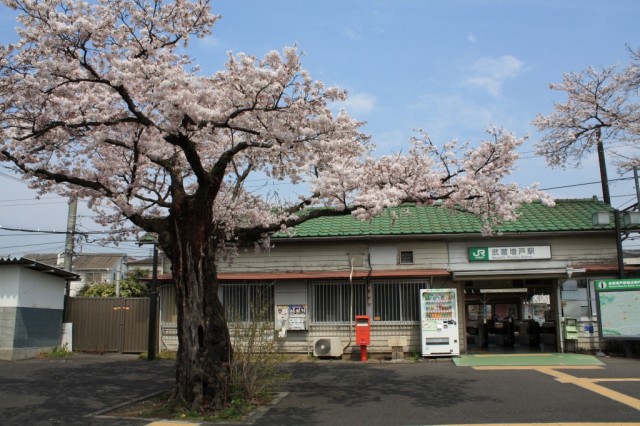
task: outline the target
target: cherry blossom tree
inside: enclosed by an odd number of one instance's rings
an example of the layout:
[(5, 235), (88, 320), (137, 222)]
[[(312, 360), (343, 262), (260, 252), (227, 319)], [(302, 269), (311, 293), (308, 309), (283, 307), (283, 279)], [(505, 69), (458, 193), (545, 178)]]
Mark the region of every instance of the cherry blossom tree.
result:
[(550, 84), (550, 88), (565, 93), (567, 97), (566, 102), (554, 104), (554, 111), (547, 115), (538, 115), (532, 123), (544, 134), (536, 145), (536, 153), (546, 158), (548, 164), (553, 167), (579, 166), (586, 156), (596, 151), (599, 160), (604, 203), (611, 204), (609, 190), (605, 151), (605, 142), (618, 142), (622, 144), (617, 151), (619, 159), (625, 158), (627, 150), (622, 148), (637, 144), (637, 132), (634, 136), (633, 126), (637, 128), (638, 114), (638, 107), (632, 102), (633, 98), (629, 89), (630, 72), (620, 72), (617, 67), (605, 67), (599, 70), (590, 67), (582, 72), (565, 74), (561, 83)]
[[(212, 14), (207, 0), (104, 0), (86, 3), (72, 0), (2, 0), (6, 6), (19, 11), (19, 42), (0, 47), (0, 159), (42, 193), (51, 192), (86, 199), (103, 222), (124, 234), (138, 230), (156, 234), (161, 247), (171, 259), (177, 299), (179, 348), (177, 356), (174, 398), (195, 410), (215, 410), (227, 404), (230, 368), (233, 352), (221, 302), (217, 296), (217, 264), (238, 246), (266, 242), (270, 234), (320, 216), (354, 214), (364, 220), (403, 202), (442, 203), (444, 208), (465, 209), (484, 217), (488, 232), (497, 221), (514, 219), (517, 206), (544, 196), (535, 189), (501, 183), (515, 167), (516, 149), (525, 141), (502, 129), (489, 129), (487, 139), (473, 147), (451, 143), (438, 147), (423, 133), (419, 133), (408, 153), (375, 158), (371, 140), (359, 130), (362, 124), (342, 112), (334, 113), (330, 107), (346, 98), (346, 92), (312, 79), (302, 65), (296, 48), (267, 53), (262, 60), (245, 54), (229, 55), (225, 70), (202, 77), (186, 52), (190, 38), (207, 36), (218, 17)], [(267, 197), (246, 189), (251, 175), (305, 186), (309, 193), (294, 201), (275, 205)]]

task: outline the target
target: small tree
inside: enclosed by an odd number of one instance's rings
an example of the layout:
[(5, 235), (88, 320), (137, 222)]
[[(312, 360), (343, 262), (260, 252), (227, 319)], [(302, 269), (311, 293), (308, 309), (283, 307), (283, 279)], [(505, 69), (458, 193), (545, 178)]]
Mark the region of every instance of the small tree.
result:
[[(260, 404), (270, 399), (277, 383), (285, 376), (278, 368), (284, 358), (282, 342), (277, 340), (274, 333), (272, 297), (270, 298), (259, 291), (253, 294), (249, 311), (250, 318), (245, 319), (228, 315), (234, 351), (234, 358), (231, 365), (232, 377), (232, 398), (238, 396), (241, 400), (256, 404)], [(262, 292), (267, 293), (266, 287)]]
[[(83, 2), (72, 0), (2, 0), (5, 5), (19, 11), (19, 42), (0, 48), (0, 158), (38, 190), (87, 199), (103, 223), (126, 233), (141, 230), (158, 235), (158, 243), (171, 260), (176, 292), (179, 349), (177, 354), (174, 398), (194, 410), (215, 410), (227, 405), (233, 351), (222, 305), (218, 298), (217, 262), (229, 255), (236, 245), (265, 243), (270, 233), (322, 216), (352, 214), (364, 219), (405, 201), (425, 203), (441, 202), (444, 208), (462, 208), (485, 217), (488, 231), (494, 220), (514, 219), (516, 207), (541, 195), (535, 190), (501, 182), (512, 171), (522, 140), (503, 130), (491, 129), (487, 140), (472, 148), (449, 143), (439, 148), (422, 136), (408, 153), (375, 159), (369, 137), (360, 131), (361, 124), (343, 112), (333, 113), (330, 105), (347, 98), (345, 92), (313, 80), (301, 64), (299, 52), (294, 48), (268, 53), (262, 60), (245, 54), (229, 55), (225, 69), (211, 76), (201, 76), (185, 52), (190, 38), (207, 36), (219, 17), (212, 14), (207, 0), (164, 1), (110, 0)], [(251, 176), (307, 185), (301, 198), (279, 206), (244, 187)], [(301, 214), (309, 206), (318, 207)]]

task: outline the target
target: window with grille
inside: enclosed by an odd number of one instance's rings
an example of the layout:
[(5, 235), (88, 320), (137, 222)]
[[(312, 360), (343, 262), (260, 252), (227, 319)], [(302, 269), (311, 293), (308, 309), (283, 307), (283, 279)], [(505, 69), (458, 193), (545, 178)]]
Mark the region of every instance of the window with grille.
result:
[(419, 290), (428, 288), (428, 280), (377, 280), (372, 282), (373, 292), (373, 300), (374, 304), (373, 308), (375, 321), (390, 322), (418, 322), (420, 318)]
[(255, 283), (237, 283), (221, 283), (220, 286), (222, 290), (222, 302), (224, 306), (225, 316), (228, 322), (272, 321), (274, 321), (274, 287), (272, 283), (259, 282)]
[(413, 264), (414, 262), (414, 255), (413, 251), (401, 251), (400, 254), (399, 258), (400, 264)]
[(351, 313), (351, 296), (353, 293), (353, 315), (366, 314), (366, 306), (367, 292), (365, 282), (354, 282), (351, 286), (348, 281), (319, 281), (310, 283), (310, 291), (309, 291), (311, 311), (311, 321), (314, 323), (337, 323), (348, 322), (352, 320)]

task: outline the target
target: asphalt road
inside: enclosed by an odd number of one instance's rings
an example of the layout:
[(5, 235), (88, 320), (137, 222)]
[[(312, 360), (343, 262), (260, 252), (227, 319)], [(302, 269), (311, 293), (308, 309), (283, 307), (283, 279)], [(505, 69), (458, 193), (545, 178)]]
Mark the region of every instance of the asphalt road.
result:
[[(283, 368), (291, 373), (291, 378), (279, 387), (287, 395), (260, 416), (249, 419), (248, 423), (259, 425), (434, 425), (453, 424), (603, 422), (614, 424), (640, 424), (640, 359), (602, 358), (606, 365), (600, 368), (584, 367), (576, 369), (552, 368), (480, 370), (469, 367), (456, 367), (450, 360), (426, 361), (415, 363), (389, 363), (349, 361), (317, 361), (284, 363)], [(170, 388), (174, 378), (173, 361), (145, 361), (129, 355), (93, 355), (77, 354), (65, 359), (40, 359), (12, 362), (0, 361), (0, 425), (145, 425), (149, 421), (92, 417), (93, 413), (139, 397)]]
[[(606, 368), (555, 369), (541, 372), (545, 368), (529, 369), (479, 370), (469, 367), (456, 367), (451, 361), (436, 361), (407, 364), (343, 363), (319, 362), (288, 366), (293, 377), (283, 388), (290, 393), (255, 424), (264, 425), (326, 425), (431, 425), (454, 424), (593, 422), (610, 422), (614, 425), (633, 421), (640, 425), (640, 360), (605, 358)], [(568, 373), (570, 377), (561, 376), (565, 384), (550, 374), (555, 372)], [(566, 382), (571, 376), (577, 378), (581, 386)], [(631, 399), (623, 402), (611, 398), (612, 394), (620, 400), (623, 395)], [(618, 391), (619, 395), (608, 390)]]

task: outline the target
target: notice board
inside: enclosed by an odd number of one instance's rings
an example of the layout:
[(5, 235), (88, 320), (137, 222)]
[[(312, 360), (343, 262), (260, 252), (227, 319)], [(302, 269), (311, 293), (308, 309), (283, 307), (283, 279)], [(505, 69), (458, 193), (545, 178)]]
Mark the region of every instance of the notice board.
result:
[(640, 279), (620, 279), (616, 280), (600, 280), (596, 281), (595, 286), (597, 293), (597, 302), (599, 327), (602, 339), (619, 340), (633, 340), (640, 339)]

